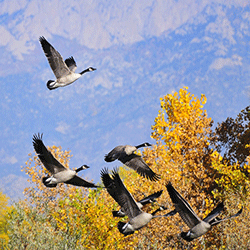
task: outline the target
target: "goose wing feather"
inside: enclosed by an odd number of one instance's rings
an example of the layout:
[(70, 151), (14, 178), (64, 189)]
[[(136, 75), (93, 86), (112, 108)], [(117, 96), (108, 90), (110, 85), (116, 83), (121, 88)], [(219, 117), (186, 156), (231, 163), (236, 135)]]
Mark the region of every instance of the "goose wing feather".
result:
[(213, 226), (218, 224), (223, 221), (228, 220), (235, 217), (239, 216), (242, 212), (243, 210), (243, 206), (237, 213), (229, 217), (222, 219), (218, 218), (218, 217), (213, 219), (209, 221), (209, 224)]
[(217, 207), (210, 212), (203, 220), (205, 222), (209, 223), (213, 220), (223, 211), (224, 207), (224, 205), (222, 201), (221, 203), (219, 203)]
[(70, 73), (70, 69), (67, 66), (59, 52), (43, 37), (40, 37), (39, 40), (43, 49), (44, 52), (47, 58), (51, 68), (57, 79), (67, 75)]
[(107, 169), (106, 168), (101, 171), (101, 177), (104, 185), (109, 193), (114, 199), (121, 207), (130, 220), (138, 215), (142, 213), (133, 197), (132, 196), (124, 185), (117, 171), (118, 170), (113, 170), (112, 173), (111, 178), (110, 176)]
[(151, 202), (154, 202), (156, 198), (157, 198), (162, 195), (163, 190), (156, 192), (140, 200), (139, 203), (141, 203), (143, 205), (147, 204)]
[(192, 228), (201, 222), (201, 220), (196, 214), (188, 203), (177, 191), (172, 185), (170, 182), (167, 185), (167, 189), (171, 199), (174, 204), (175, 208), (183, 220), (187, 225), (190, 228)]
[(47, 149), (43, 143), (42, 139), (42, 135), (38, 134), (33, 136), (33, 145), (35, 150), (38, 155), (39, 159), (40, 159), (44, 166), (51, 174), (55, 174), (61, 171), (67, 170), (66, 169), (60, 162), (55, 159), (51, 152)]
[(65, 182), (67, 184), (76, 185), (74, 186), (90, 187), (97, 187), (96, 185), (92, 183), (85, 180), (78, 176), (74, 176), (73, 178)]
[(124, 150), (125, 148), (125, 146), (117, 146), (106, 155), (105, 156), (105, 160), (106, 162), (110, 162), (114, 161), (119, 158), (122, 154), (125, 154)]
[(160, 176), (153, 172), (145, 162), (142, 158), (142, 157), (136, 154), (132, 153), (132, 154), (121, 157), (119, 159), (122, 163), (129, 167), (133, 169), (139, 174), (144, 177), (153, 181), (160, 179)]
[(77, 68), (76, 62), (75, 61), (73, 57), (73, 56), (70, 57), (65, 60), (65, 62), (67, 66), (70, 70), (70, 71), (75, 72), (75, 71)]

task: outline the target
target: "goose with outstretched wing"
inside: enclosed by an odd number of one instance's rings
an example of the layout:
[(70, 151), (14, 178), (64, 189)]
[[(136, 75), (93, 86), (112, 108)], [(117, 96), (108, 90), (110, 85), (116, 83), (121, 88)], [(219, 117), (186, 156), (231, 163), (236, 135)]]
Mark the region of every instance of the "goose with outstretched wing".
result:
[(43, 184), (47, 187), (51, 188), (56, 187), (58, 183), (62, 183), (69, 184), (77, 186), (87, 187), (94, 188), (99, 187), (94, 184), (85, 180), (78, 176), (77, 175), (78, 172), (85, 169), (90, 168), (86, 165), (84, 165), (75, 170), (70, 170), (72, 169), (67, 168), (60, 163), (44, 145), (42, 139), (42, 133), (40, 136), (39, 132), (37, 136), (36, 133), (33, 137), (33, 145), (36, 152), (40, 160), (46, 169), (50, 172), (51, 176), (43, 177), (42, 180)]
[(43, 50), (48, 60), (50, 66), (55, 76), (56, 76), (56, 80), (48, 80), (47, 85), (48, 89), (52, 90), (57, 88), (66, 86), (72, 83), (81, 77), (84, 73), (89, 72), (96, 70), (95, 68), (91, 67), (88, 68), (79, 73), (75, 73), (75, 71), (77, 67), (76, 63), (73, 57), (72, 56), (68, 58), (64, 61), (62, 57), (58, 51), (42, 36), (39, 39), (40, 42)]
[(179, 214), (182, 219), (190, 229), (188, 232), (181, 232), (181, 237), (186, 240), (190, 241), (203, 235), (207, 232), (212, 228), (212, 226), (216, 225), (223, 221), (227, 220), (231, 218), (239, 216), (242, 212), (243, 208), (242, 208), (235, 214), (227, 218), (222, 219), (218, 218), (219, 214), (223, 211), (224, 207), (224, 203), (219, 203), (217, 207), (211, 212), (207, 215), (207, 217), (202, 220), (199, 218), (192, 208), (188, 203), (179, 193), (172, 185), (170, 182), (166, 186), (171, 199), (174, 205), (176, 210)]

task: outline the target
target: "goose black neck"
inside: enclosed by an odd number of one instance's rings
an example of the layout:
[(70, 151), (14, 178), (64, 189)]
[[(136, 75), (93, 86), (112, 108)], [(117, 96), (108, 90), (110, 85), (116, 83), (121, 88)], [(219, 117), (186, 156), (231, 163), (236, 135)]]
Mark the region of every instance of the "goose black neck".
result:
[(83, 167), (82, 166), (78, 168), (74, 171), (77, 173), (82, 170), (83, 170)]
[(89, 72), (89, 68), (87, 69), (86, 69), (79, 73), (81, 74), (81, 75), (87, 72)]
[(143, 147), (152, 146), (148, 143), (145, 143), (141, 144), (137, 146), (135, 146), (137, 149)]

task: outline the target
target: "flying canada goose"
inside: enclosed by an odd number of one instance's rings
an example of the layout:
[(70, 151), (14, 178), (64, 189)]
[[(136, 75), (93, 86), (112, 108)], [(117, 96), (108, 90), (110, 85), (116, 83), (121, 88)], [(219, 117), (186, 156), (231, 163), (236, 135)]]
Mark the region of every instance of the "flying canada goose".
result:
[(64, 183), (73, 185), (78, 186), (89, 187), (94, 188), (99, 187), (94, 184), (87, 181), (76, 175), (79, 171), (89, 168), (87, 165), (84, 165), (79, 168), (75, 170), (72, 170), (63, 166), (60, 162), (56, 160), (49, 150), (47, 149), (43, 143), (42, 138), (42, 133), (41, 136), (38, 132), (38, 135), (34, 135), (33, 138), (33, 145), (36, 152), (37, 153), (40, 160), (48, 171), (51, 173), (51, 176), (43, 177), (42, 180), (43, 184), (47, 187), (52, 188), (52, 187), (56, 187), (58, 183)]
[[(156, 192), (148, 196), (137, 202), (136, 203), (140, 209), (147, 204), (151, 203), (156, 202), (156, 198), (157, 198), (162, 194), (163, 190)], [(121, 209), (117, 211), (112, 211), (114, 217), (124, 217), (125, 215), (124, 211), (122, 210), (124, 209)]]
[(160, 176), (154, 173), (145, 162), (142, 158), (142, 157), (134, 153), (138, 148), (150, 146), (152, 145), (146, 142), (137, 146), (124, 145), (118, 146), (116, 147), (112, 150), (106, 155), (105, 156), (105, 161), (107, 162), (111, 162), (117, 159), (127, 166), (133, 169), (139, 174), (144, 177), (153, 181), (157, 181), (160, 177)]
[(242, 208), (235, 214), (227, 218), (221, 219), (217, 217), (223, 211), (224, 207), (224, 206), (223, 202), (218, 204), (218, 206), (213, 210), (202, 220), (197, 216), (191, 207), (188, 203), (176, 190), (172, 185), (170, 182), (167, 185), (167, 189), (171, 199), (174, 204), (175, 208), (184, 222), (185, 222), (190, 229), (188, 232), (181, 232), (181, 237), (186, 240), (188, 241), (192, 241), (192, 240), (201, 236), (210, 230), (212, 226), (216, 225), (223, 221), (227, 220), (231, 218), (239, 216), (242, 212), (243, 208)]
[(129, 222), (126, 223), (122, 222), (118, 222), (118, 228), (120, 232), (126, 236), (134, 233), (134, 231), (139, 230), (150, 222), (152, 218), (161, 217), (166, 217), (174, 215), (176, 212), (175, 210), (168, 213), (168, 214), (156, 216), (155, 214), (163, 209), (159, 208), (151, 214), (144, 212), (140, 209), (132, 196), (126, 188), (121, 180), (117, 170), (113, 170), (111, 176), (109, 175), (107, 167), (101, 170), (101, 177), (102, 181), (108, 192), (116, 202), (120, 205), (123, 210), (125, 214), (129, 218)]
[(95, 68), (90, 67), (79, 73), (75, 73), (75, 71), (77, 67), (76, 63), (73, 57), (72, 56), (63, 61), (63, 59), (59, 52), (43, 37), (43, 36), (39, 38), (40, 43), (47, 58), (51, 68), (55, 76), (56, 76), (56, 80), (49, 80), (47, 83), (47, 87), (51, 90), (59, 87), (63, 87), (72, 83), (81, 77), (84, 73), (96, 70)]

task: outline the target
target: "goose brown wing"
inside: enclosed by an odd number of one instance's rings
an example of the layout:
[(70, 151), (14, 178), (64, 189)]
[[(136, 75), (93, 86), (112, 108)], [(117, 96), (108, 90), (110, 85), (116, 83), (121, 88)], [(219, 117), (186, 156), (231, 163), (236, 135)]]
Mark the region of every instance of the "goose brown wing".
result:
[(69, 180), (66, 182), (64, 183), (73, 185), (77, 186), (88, 187), (92, 188), (90, 187), (97, 187), (96, 185), (92, 183), (85, 180), (78, 176), (74, 176), (71, 180)]
[(183, 220), (187, 225), (190, 228), (192, 228), (201, 222), (201, 220), (195, 213), (191, 207), (188, 203), (177, 191), (172, 185), (170, 182), (167, 185), (167, 189), (171, 199), (174, 204), (175, 208)]
[(125, 146), (121, 146), (123, 145), (119, 146), (118, 146), (113, 149), (107, 154), (105, 156), (105, 160), (106, 162), (110, 162), (114, 161), (119, 158), (123, 153), (124, 155), (124, 150)]
[(140, 200), (139, 203), (142, 203), (140, 204), (145, 205), (151, 202), (155, 202), (156, 201), (155, 199), (162, 195), (163, 190), (156, 192)]
[(203, 220), (204, 221), (208, 223), (209, 223), (213, 220), (223, 211), (224, 207), (224, 205), (222, 201), (221, 203), (219, 203), (217, 207), (210, 212)]
[(104, 185), (109, 193), (114, 199), (121, 207), (130, 220), (138, 215), (142, 213), (131, 194), (128, 191), (124, 185), (117, 171), (118, 170), (113, 170), (112, 173), (111, 178), (110, 176), (107, 169), (106, 168), (101, 171), (101, 177)]
[(237, 213), (229, 217), (223, 219), (216, 217), (213, 219), (209, 221), (209, 224), (213, 226), (218, 224), (223, 221), (225, 221), (238, 216), (242, 213), (243, 209), (243, 206)]
[(139, 174), (144, 177), (153, 181), (156, 181), (160, 179), (160, 176), (153, 172), (149, 167), (144, 161), (141, 156), (133, 153), (131, 155), (127, 155), (121, 158), (121, 156), (119, 159), (122, 163), (129, 167), (133, 169)]
[(70, 71), (63, 59), (59, 52), (43, 37), (40, 37), (39, 40), (43, 49), (44, 52), (47, 58), (51, 68), (56, 77), (56, 78), (60, 78), (70, 73)]
[(71, 57), (70, 57), (65, 60), (65, 62), (67, 66), (70, 70), (70, 71), (75, 72), (75, 71), (77, 67), (76, 63), (72, 55)]
[(39, 159), (40, 159), (44, 166), (51, 174), (55, 174), (61, 171), (67, 170), (66, 169), (60, 162), (55, 159), (51, 152), (47, 149), (43, 143), (42, 139), (42, 135), (38, 134), (33, 136), (33, 145), (35, 150), (38, 155)]

